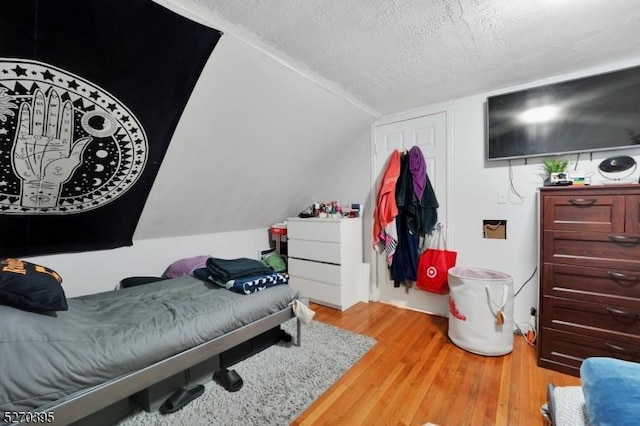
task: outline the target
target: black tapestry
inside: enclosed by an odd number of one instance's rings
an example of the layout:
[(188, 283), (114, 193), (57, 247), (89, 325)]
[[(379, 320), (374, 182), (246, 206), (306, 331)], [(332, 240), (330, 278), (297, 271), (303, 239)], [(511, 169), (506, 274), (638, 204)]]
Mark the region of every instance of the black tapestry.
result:
[(149, 0), (4, 0), (0, 17), (0, 257), (10, 257), (114, 248), (132, 244), (132, 237), (146, 200), (179, 119), (200, 74), (221, 35), (218, 31), (188, 20)]

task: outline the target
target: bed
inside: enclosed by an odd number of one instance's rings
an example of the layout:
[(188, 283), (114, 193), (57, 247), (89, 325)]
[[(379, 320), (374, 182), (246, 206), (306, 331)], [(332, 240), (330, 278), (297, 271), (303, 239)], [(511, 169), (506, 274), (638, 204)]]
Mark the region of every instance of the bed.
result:
[[(0, 305), (0, 370), (3, 375), (0, 390), (0, 409), (4, 417), (17, 411), (36, 412), (52, 412), (56, 424), (70, 424), (137, 394), (194, 366), (201, 365), (224, 351), (263, 333), (294, 317), (290, 304), (299, 294), (287, 285), (277, 285), (249, 295), (242, 295), (192, 277), (181, 277), (114, 291), (68, 299), (68, 310), (49, 314), (40, 314)], [(300, 325), (298, 321), (298, 345), (300, 341)]]

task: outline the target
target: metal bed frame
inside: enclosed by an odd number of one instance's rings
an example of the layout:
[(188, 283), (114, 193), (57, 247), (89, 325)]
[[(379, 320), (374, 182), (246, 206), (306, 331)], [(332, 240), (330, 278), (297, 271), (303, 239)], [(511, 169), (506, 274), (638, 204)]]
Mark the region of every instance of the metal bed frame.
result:
[[(53, 421), (33, 422), (37, 419), (25, 418), (30, 423), (4, 423), (13, 425), (22, 424), (70, 425), (122, 401), (139, 392), (170, 377), (198, 364), (208, 360), (233, 347), (249, 340), (295, 317), (292, 306), (284, 309), (211, 340), (146, 367), (111, 380), (100, 385), (75, 393), (46, 406), (40, 407), (37, 411), (41, 413), (52, 413)], [(300, 346), (301, 340), (301, 321), (297, 318), (297, 325), (295, 346)], [(91, 423), (96, 424), (93, 419)]]

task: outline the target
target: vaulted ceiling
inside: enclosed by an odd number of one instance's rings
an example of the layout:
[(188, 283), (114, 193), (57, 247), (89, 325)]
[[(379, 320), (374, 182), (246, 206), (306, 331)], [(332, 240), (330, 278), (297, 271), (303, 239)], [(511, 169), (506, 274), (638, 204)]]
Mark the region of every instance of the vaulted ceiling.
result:
[(324, 0), (187, 0), (200, 7), (204, 7), (235, 26), (237, 31), (277, 57), (376, 116), (396, 112), (499, 88), (542, 79), (636, 56), (640, 50), (640, 3), (635, 0)]
[(370, 199), (371, 183), (370, 129), (376, 118), (418, 107), (600, 67), (605, 69), (617, 61), (628, 64), (640, 62), (640, 3), (635, 0), (243, 0), (153, 0), (165, 6), (224, 33), (201, 76), (180, 121), (137, 228), (135, 240), (263, 228), (297, 213), (314, 201), (335, 200), (366, 203)]

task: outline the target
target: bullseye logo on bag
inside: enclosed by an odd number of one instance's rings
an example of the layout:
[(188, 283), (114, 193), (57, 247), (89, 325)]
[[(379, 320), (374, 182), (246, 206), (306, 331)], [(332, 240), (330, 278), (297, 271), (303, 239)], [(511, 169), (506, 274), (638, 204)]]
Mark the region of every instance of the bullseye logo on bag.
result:
[(434, 266), (430, 266), (427, 270), (427, 276), (430, 278), (434, 278), (438, 275), (438, 271), (437, 270)]
[(111, 202), (126, 192), (142, 174), (148, 157), (148, 143), (146, 134), (139, 121), (125, 105), (109, 93), (85, 79), (56, 67), (37, 61), (0, 58), (0, 214), (69, 214), (92, 210)]

